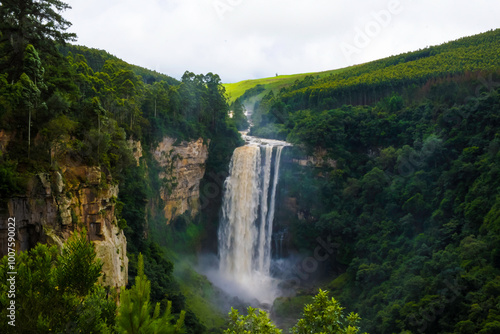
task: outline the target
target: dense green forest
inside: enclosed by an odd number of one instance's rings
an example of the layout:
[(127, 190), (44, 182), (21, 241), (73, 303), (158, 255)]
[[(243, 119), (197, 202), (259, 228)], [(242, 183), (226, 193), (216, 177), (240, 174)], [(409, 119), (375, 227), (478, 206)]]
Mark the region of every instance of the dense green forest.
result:
[[(455, 103), (462, 104), (472, 97), (478, 95), (477, 89), (489, 89), (491, 79), (490, 74), (497, 73), (500, 66), (498, 51), (500, 47), (500, 31), (496, 30), (444, 44), (363, 64), (332, 72), (328, 75), (312, 74), (280, 89), (271, 91), (251, 107), (254, 113), (252, 120), (255, 126), (254, 133), (266, 137), (274, 137), (285, 139), (293, 125), (286, 122), (290, 112), (298, 110), (326, 110), (339, 108), (345, 105), (373, 105), (383, 98), (396, 94), (400, 96), (408, 103), (417, 103), (425, 99), (436, 100), (449, 105)], [(249, 101), (251, 97), (260, 94), (265, 87), (258, 85), (248, 90), (239, 98), (241, 102)], [(445, 82), (451, 87), (445, 87)]]
[[(185, 332), (200, 333), (206, 329), (189, 307), (173, 275), (173, 260), (160, 245), (146, 237), (148, 225), (157, 226), (165, 221), (156, 222), (146, 207), (147, 200), (158, 198), (160, 182), (151, 150), (165, 136), (185, 140), (202, 138), (208, 142), (211, 159), (207, 164), (207, 173), (226, 169), (234, 147), (242, 143), (234, 123), (228, 116), (228, 107), (219, 76), (212, 73), (197, 75), (188, 71), (178, 80), (125, 62), (104, 51), (69, 44), (76, 36), (65, 31), (71, 25), (59, 14), (69, 6), (57, 0), (2, 3), (0, 8), (0, 129), (10, 135), (9, 145), (0, 156), (0, 186), (2, 207), (10, 197), (24, 196), (30, 179), (40, 173), (60, 170), (65, 165), (99, 166), (105, 178), (120, 186), (120, 194), (116, 201), (119, 208), (119, 223), (128, 240), (129, 288), (120, 297), (134, 303), (145, 299), (144, 309), (151, 318), (141, 320), (153, 327), (171, 317), (170, 312), (178, 318), (182, 314)], [(119, 298), (95, 283), (100, 274), (94, 270), (85, 289), (74, 290), (71, 280), (82, 279), (58, 272), (62, 260), (55, 249), (38, 245), (28, 253), (20, 254), (16, 262), (26, 270), (19, 270), (18, 287), (24, 294), (17, 309), (19, 334), (28, 330), (62, 332), (70, 331), (92, 333), (126, 329), (125, 320), (115, 316), (121, 314), (114, 304)], [(128, 144), (129, 139), (141, 142), (145, 155), (138, 167)], [(2, 267), (2, 305), (8, 301), (4, 292), (8, 269), (5, 261)], [(165, 316), (161, 318), (153, 308), (157, 302)], [(35, 304), (29, 302), (40, 295), (45, 296)], [(92, 265), (93, 257), (84, 257), (88, 265)], [(133, 317), (140, 307), (128, 315)], [(167, 327), (158, 332), (170, 332)], [(60, 280), (68, 280), (63, 287)], [(12, 328), (3, 327), (6, 333)], [(40, 278), (42, 285), (35, 285)], [(8, 326), (3, 320), (0, 326)]]
[[(278, 224), (291, 226), (292, 248), (312, 252), (317, 245), (318, 236), (331, 238), (334, 248), (327, 262), (322, 283), (339, 302), (362, 315), (361, 328), (373, 333), (496, 333), (500, 331), (500, 220), (500, 29), (442, 45), (365, 64), (322, 78), (310, 76), (276, 92), (271, 92), (254, 106), (252, 134), (285, 139), (296, 145), (283, 172), (281, 198), (294, 198), (299, 215), (283, 212)], [(335, 164), (304, 167), (290, 162), (294, 156), (319, 155)]]
[[(312, 304), (300, 304), (294, 333), (321, 332), (356, 333), (360, 330), (376, 333), (499, 333), (500, 322), (500, 29), (449, 43), (317, 76), (311, 75), (266, 95), (253, 106), (252, 133), (264, 137), (285, 139), (295, 145), (285, 155), (280, 189), (277, 228), (288, 227), (291, 235), (289, 248), (306, 255), (316, 248), (318, 236), (329, 238), (334, 246), (316, 285), (330, 291), (311, 292), (305, 281), (297, 300), (311, 294)], [(9, 197), (24, 196), (31, 178), (40, 173), (60, 170), (65, 165), (99, 166), (106, 180), (121, 187), (117, 201), (120, 228), (126, 233), (129, 261), (129, 285), (119, 293), (96, 283), (103, 268), (83, 230), (73, 235), (61, 249), (41, 244), (17, 255), (17, 332), (61, 332), (106, 333), (110, 332), (185, 333), (222, 332), (223, 328), (207, 328), (187, 301), (188, 288), (174, 276), (174, 260), (215, 239), (221, 197), (200, 193), (207, 201), (200, 215), (193, 219), (183, 215), (167, 227), (165, 219), (154, 209), (162, 183), (151, 151), (165, 135), (182, 140), (203, 138), (210, 145), (203, 184), (218, 183), (227, 173), (231, 153), (242, 141), (237, 131), (249, 126), (243, 114), (245, 101), (263, 92), (262, 87), (254, 87), (229, 106), (219, 75), (186, 72), (180, 80), (127, 63), (102, 50), (73, 45), (76, 35), (66, 32), (71, 24), (60, 14), (69, 7), (60, 0), (0, 2), (0, 130), (10, 135), (9, 145), (0, 151), (0, 205), (5, 206)], [(226, 333), (279, 332), (265, 313), (249, 308), (244, 316), (232, 309)], [(7, 319), (9, 264), (5, 256), (0, 264), (2, 319)], [(297, 157), (319, 155), (335, 163), (316, 166), (302, 166), (292, 162)], [(131, 154), (130, 140), (141, 141), (144, 155), (139, 166)], [(207, 282), (192, 270), (185, 270), (184, 278), (202, 286)], [(286, 199), (294, 199), (295, 209), (287, 211)], [(4, 321), (0, 323), (1, 333), (13, 329)], [(278, 303), (293, 303), (290, 298), (281, 298)], [(346, 316), (341, 305), (352, 313)]]

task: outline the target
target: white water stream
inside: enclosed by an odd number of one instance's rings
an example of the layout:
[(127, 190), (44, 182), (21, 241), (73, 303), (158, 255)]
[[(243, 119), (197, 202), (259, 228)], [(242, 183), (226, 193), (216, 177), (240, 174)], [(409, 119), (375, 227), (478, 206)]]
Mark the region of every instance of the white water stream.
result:
[(290, 144), (282, 141), (262, 139), (243, 135), (247, 145), (235, 149), (230, 164), (230, 173), (224, 184), (224, 193), (221, 218), (218, 232), (219, 254), (219, 273), (227, 280), (225, 284), (235, 286), (235, 290), (241, 292), (239, 297), (256, 299), (261, 303), (272, 303), (276, 295), (276, 281), (270, 277), (269, 273), (271, 262), (271, 241), (275, 208), (276, 192), (279, 176), (279, 172), (282, 149)]

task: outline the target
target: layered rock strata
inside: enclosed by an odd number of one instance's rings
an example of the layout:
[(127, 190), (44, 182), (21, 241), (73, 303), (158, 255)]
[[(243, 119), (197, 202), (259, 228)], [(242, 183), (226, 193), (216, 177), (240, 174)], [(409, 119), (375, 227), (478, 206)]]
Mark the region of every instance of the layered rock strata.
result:
[(175, 138), (165, 137), (159, 144), (153, 153), (162, 170), (158, 176), (163, 184), (160, 195), (165, 204), (164, 209), (164, 213), (168, 223), (182, 214), (188, 213), (193, 217), (200, 211), (200, 182), (204, 175), (205, 171), (205, 164), (208, 157), (208, 144), (201, 138), (195, 141), (187, 141), (177, 142)]

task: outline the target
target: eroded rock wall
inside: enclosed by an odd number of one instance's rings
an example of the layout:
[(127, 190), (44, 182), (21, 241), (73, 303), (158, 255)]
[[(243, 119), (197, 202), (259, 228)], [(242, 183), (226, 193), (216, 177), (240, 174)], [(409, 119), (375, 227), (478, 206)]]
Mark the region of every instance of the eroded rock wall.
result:
[(204, 175), (205, 171), (205, 164), (208, 157), (208, 143), (204, 142), (202, 138), (195, 141), (188, 141), (176, 142), (176, 138), (165, 137), (154, 150), (153, 155), (162, 168), (159, 178), (163, 183), (160, 195), (165, 204), (164, 209), (165, 217), (169, 223), (178, 216), (184, 213), (189, 212), (193, 217), (200, 211), (200, 182)]
[(38, 242), (61, 245), (69, 238), (74, 231), (85, 228), (88, 232), (88, 238), (94, 242), (97, 255), (103, 262), (103, 274), (100, 280), (104, 285), (119, 287), (126, 286), (128, 278), (128, 260), (126, 252), (126, 239), (122, 230), (118, 228), (115, 212), (115, 204), (118, 193), (118, 186), (107, 179), (98, 167), (77, 166), (79, 167), (64, 167), (59, 171), (50, 173), (41, 173), (35, 176), (30, 180), (26, 196), (10, 198), (1, 205), (2, 209), (0, 213), (0, 257), (6, 253), (7, 227), (8, 218), (15, 218), (17, 231), (16, 240), (16, 249), (23, 251), (28, 250)]

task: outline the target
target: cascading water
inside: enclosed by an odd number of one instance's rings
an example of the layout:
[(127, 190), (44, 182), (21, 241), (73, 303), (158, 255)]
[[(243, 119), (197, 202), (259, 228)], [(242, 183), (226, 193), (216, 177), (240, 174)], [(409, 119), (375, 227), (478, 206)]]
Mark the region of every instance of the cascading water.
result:
[(276, 192), (279, 176), (279, 169), (282, 149), (289, 144), (280, 141), (266, 140), (245, 136), (248, 145), (237, 148), (233, 154), (230, 166), (230, 173), (224, 184), (224, 193), (221, 217), (218, 236), (219, 248), (219, 272), (229, 280), (250, 292), (250, 297), (257, 299), (262, 303), (271, 303), (274, 298), (273, 280), (269, 275), (271, 260), (271, 244), (275, 206)]

